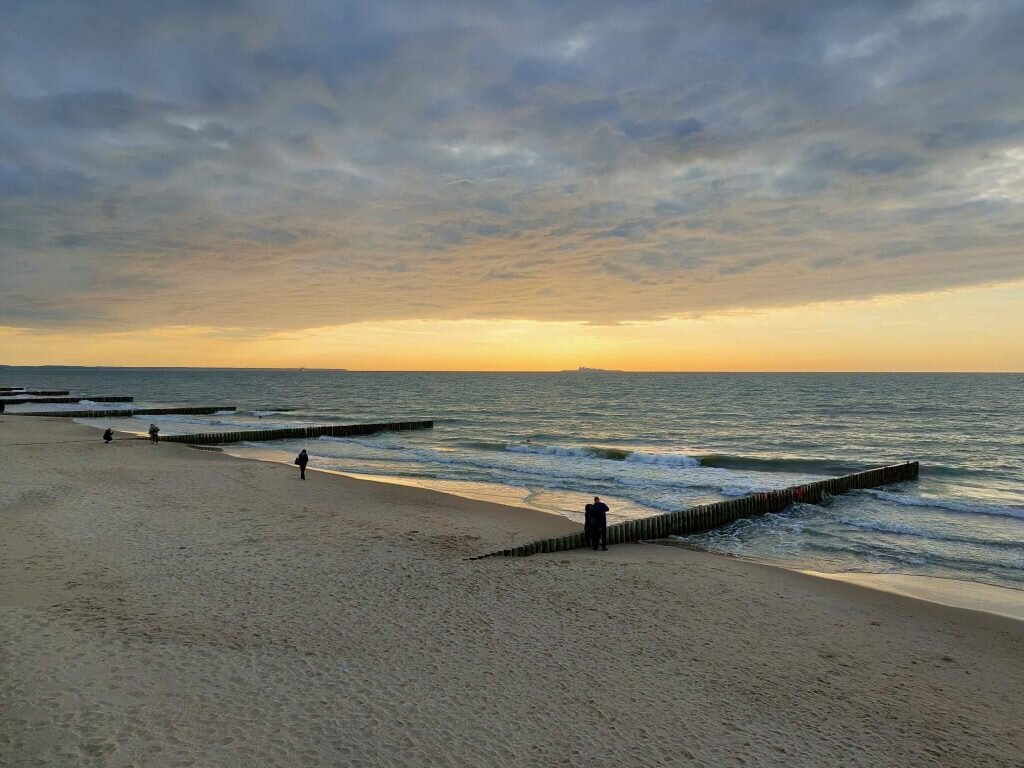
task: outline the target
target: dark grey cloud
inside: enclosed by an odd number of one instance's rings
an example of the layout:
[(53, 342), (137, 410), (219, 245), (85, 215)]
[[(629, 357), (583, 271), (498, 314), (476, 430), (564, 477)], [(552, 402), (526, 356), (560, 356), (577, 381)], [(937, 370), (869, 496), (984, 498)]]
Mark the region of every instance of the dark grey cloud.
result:
[(1003, 141), (1024, 140), (1024, 120), (1018, 121), (981, 119), (972, 121), (961, 121), (945, 125), (935, 132), (926, 135), (924, 143), (926, 148), (941, 150), (958, 149)]
[(386, 2), (231, 0), (54, 2), (36, 0), (0, 6), (0, 325), (127, 327), (145, 323), (293, 327), (406, 317), (522, 317), (610, 322), (730, 308), (841, 299), (1024, 278), (1024, 261), (1013, 256), (1024, 208), (1024, 5), (1008, 0), (954, 4), (938, 0), (681, 2), (397, 0)]

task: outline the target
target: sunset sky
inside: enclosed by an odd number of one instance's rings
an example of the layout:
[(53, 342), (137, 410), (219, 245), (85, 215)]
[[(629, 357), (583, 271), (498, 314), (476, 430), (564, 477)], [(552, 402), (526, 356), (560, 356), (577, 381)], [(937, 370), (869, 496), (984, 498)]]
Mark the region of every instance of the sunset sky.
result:
[(342, 367), (353, 369), (554, 370), (582, 365), (633, 370), (1024, 370), (1024, 4), (1020, 0), (831, 2), (824, 0), (525, 1), (99, 0), (0, 3), (0, 364)]

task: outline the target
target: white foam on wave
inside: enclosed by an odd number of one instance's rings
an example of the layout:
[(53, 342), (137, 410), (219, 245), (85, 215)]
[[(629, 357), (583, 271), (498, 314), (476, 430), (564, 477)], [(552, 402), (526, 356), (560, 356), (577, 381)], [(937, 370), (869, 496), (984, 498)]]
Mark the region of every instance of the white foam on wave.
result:
[(690, 456), (681, 454), (655, 453), (651, 453), (639, 451), (633, 451), (626, 456), (625, 461), (630, 462), (663, 466), (691, 467), (696, 467), (700, 466), (700, 461)]
[(133, 404), (117, 403), (102, 403), (86, 400), (82, 400), (74, 403), (48, 403), (30, 402), (19, 405), (10, 406), (12, 413), (23, 413), (43, 411), (73, 411), (86, 409), (91, 410), (129, 410), (133, 408)]
[[(645, 496), (651, 492), (678, 497), (675, 502), (643, 503), (659, 508), (674, 508), (682, 491), (719, 492), (726, 496), (740, 496), (790, 484), (787, 477), (747, 476), (726, 470), (703, 468), (691, 457), (680, 454), (647, 454), (634, 461), (612, 459), (612, 455), (628, 456), (629, 452), (623, 449), (519, 443), (507, 444), (504, 451), (483, 451), (441, 450), (437, 448), (412, 445), (383, 437), (356, 438), (321, 436), (326, 454), (337, 459), (410, 462), (429, 468), (451, 467), (463, 470), (481, 470), (489, 473), (488, 482), (541, 482), (545, 484), (591, 486), (596, 482), (631, 489), (631, 496), (642, 491)], [(337, 446), (341, 453), (331, 450), (327, 445)]]
[(663, 481), (643, 474), (668, 472), (665, 466), (630, 464), (620, 461), (576, 460), (579, 452), (566, 450), (536, 450), (544, 446), (531, 446), (533, 450), (467, 452), (409, 445), (376, 438), (337, 438), (323, 435), (321, 444), (325, 459), (344, 462), (352, 470), (354, 463), (370, 462), (378, 472), (383, 468), (379, 462), (392, 463), (392, 472), (406, 474), (421, 471), (429, 477), (466, 481), (467, 473), (486, 476), (470, 478), (476, 481), (525, 487), (576, 491), (597, 488), (603, 493), (626, 492), (628, 498), (651, 509), (670, 511), (677, 508), (689, 489), (677, 482), (669, 486)]
[(505, 446), (506, 451), (516, 453), (589, 459), (619, 461), (663, 467), (695, 468), (700, 466), (700, 461), (692, 456), (682, 454), (651, 452), (606, 447), (549, 445), (528, 443), (512, 443)]
[(516, 443), (505, 446), (507, 451), (517, 453), (526, 453), (544, 455), (583, 458), (598, 458), (598, 454), (594, 450), (579, 446), (568, 447), (564, 446), (540, 445), (536, 444)]
[(993, 505), (984, 503), (922, 497), (896, 493), (875, 489), (866, 489), (864, 492), (881, 500), (892, 503), (905, 506), (931, 507), (969, 514), (978, 514), (1011, 517), (1024, 519), (1024, 508), (1004, 505)]
[(839, 515), (835, 518), (843, 524), (863, 530), (902, 535), (942, 542), (946, 542), (962, 544), (973, 544), (981, 546), (1000, 545), (1007, 545), (1020, 546), (1016, 541), (1001, 541), (997, 539), (950, 534), (939, 530), (929, 530), (918, 526), (902, 524), (897, 522), (857, 518), (843, 515)]
[(179, 414), (139, 414), (136, 418), (146, 421), (165, 423), (171, 426), (176, 423), (195, 425), (206, 425), (213, 426), (222, 425), (226, 422), (211, 417), (215, 415), (214, 413), (208, 416), (190, 416)]
[(389, 441), (387, 439), (390, 435), (383, 434), (378, 438), (369, 437), (341, 437), (326, 435), (319, 436), (317, 439), (324, 442), (344, 444), (350, 446), (357, 446), (374, 450), (384, 450), (391, 451), (412, 449), (408, 446), (397, 442)]

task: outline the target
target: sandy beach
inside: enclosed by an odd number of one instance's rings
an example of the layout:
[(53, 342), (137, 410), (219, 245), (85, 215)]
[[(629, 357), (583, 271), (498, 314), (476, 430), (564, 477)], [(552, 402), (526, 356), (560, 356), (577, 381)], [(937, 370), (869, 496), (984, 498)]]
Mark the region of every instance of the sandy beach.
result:
[(106, 447), (95, 430), (59, 420), (4, 415), (0, 428), (0, 766), (609, 766), (1024, 766), (1024, 622), (742, 561), (654, 545), (469, 562), (466, 557), (527, 540), (577, 530), (576, 524), (546, 513), (469, 500), (420, 489), (312, 472), (303, 483), (294, 468), (167, 444), (121, 439)]

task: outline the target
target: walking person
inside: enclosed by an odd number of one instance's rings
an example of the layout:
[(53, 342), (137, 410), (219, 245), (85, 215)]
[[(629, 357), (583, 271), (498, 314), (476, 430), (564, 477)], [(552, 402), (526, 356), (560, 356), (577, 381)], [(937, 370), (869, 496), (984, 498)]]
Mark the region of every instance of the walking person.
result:
[(309, 459), (306, 449), (302, 449), (296, 458), (294, 462), (300, 469), (300, 479), (305, 480), (305, 475), (306, 467), (308, 463)]
[(113, 433), (112, 429), (108, 427), (103, 434), (103, 439), (105, 444), (109, 444), (113, 438)]
[(151, 443), (155, 445), (159, 443), (159, 435), (160, 429), (153, 423), (151, 423), (148, 432), (150, 437)]
[(607, 514), (610, 508), (601, 501), (599, 497), (595, 496), (594, 502), (590, 507), (593, 520), (593, 529), (592, 547), (595, 552), (598, 548), (598, 541), (603, 551), (607, 551)]

